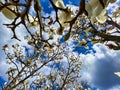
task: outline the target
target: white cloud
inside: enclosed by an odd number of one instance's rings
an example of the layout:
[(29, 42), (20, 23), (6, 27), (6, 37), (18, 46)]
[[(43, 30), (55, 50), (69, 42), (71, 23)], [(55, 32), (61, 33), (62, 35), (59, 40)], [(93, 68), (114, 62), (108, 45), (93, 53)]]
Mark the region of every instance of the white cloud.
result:
[[(114, 74), (114, 72), (119, 71), (120, 71), (120, 61), (119, 54), (120, 56), (120, 51), (116, 51), (108, 49), (108, 48), (103, 45), (99, 44), (97, 44), (93, 46), (93, 49), (97, 52), (93, 54), (94, 53), (90, 53), (85, 55), (81, 54), (80, 57), (81, 55), (81, 60), (83, 61), (83, 65), (81, 70), (82, 74), (82, 79), (85, 80), (86, 80), (91, 84), (97, 87), (100, 87), (100, 89), (101, 90), (107, 90), (112, 87), (120, 83), (120, 78), (116, 77)], [(102, 89), (101, 88), (102, 87), (103, 88), (105, 89)]]
[(117, 85), (115, 86), (110, 89), (107, 90), (120, 90), (120, 85)]
[(7, 80), (8, 76), (6, 73), (9, 67), (15, 67), (13, 66), (15, 65), (11, 64), (10, 65), (6, 63), (6, 60), (2, 61), (0, 63), (1, 64), (0, 67), (0, 77), (1, 77), (5, 80)]

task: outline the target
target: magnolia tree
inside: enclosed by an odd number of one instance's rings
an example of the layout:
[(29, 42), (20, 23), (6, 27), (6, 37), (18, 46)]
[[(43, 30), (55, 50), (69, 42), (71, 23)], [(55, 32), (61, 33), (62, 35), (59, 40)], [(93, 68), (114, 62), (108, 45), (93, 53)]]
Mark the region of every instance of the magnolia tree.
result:
[[(8, 76), (8, 81), (2, 86), (3, 90), (66, 90), (70, 89), (75, 90), (85, 90), (84, 86), (81, 84), (80, 75), (80, 67), (82, 63), (79, 54), (74, 53), (69, 46), (69, 42), (73, 41), (77, 42), (76, 46), (84, 46), (85, 49), (89, 48), (88, 45), (89, 41), (93, 44), (97, 43), (101, 43), (107, 46), (111, 49), (116, 50), (120, 50), (120, 35), (119, 37), (120, 31), (120, 23), (115, 21), (120, 15), (120, 8), (117, 8), (115, 12), (111, 15), (108, 15), (107, 10), (108, 5), (117, 1), (115, 0), (90, 0), (89, 2), (85, 2), (85, 0), (80, 0), (80, 5), (74, 10), (69, 6), (65, 6), (63, 0), (49, 0), (49, 3), (52, 7), (55, 13), (55, 18), (53, 18), (49, 15), (44, 17), (43, 12), (42, 6), (39, 0), (0, 0), (0, 11), (7, 19), (11, 20), (11, 23), (7, 23), (3, 24), (13, 32), (13, 37), (10, 39), (15, 39), (22, 42), (17, 35), (16, 28), (22, 25), (24, 26), (29, 35), (24, 36), (24, 39), (27, 40), (28, 45), (34, 47), (34, 55), (27, 55), (24, 48), (20, 44), (16, 44), (12, 45), (12, 52), (9, 52), (9, 44), (4, 44), (3, 49), (6, 55), (7, 62), (10, 66), (6, 72)], [(30, 13), (31, 9), (34, 10), (35, 14)], [(64, 38), (61, 42), (61, 37)], [(46, 35), (47, 38), (43, 37)], [(89, 90), (91, 88), (86, 88)], [(117, 72), (114, 74), (118, 74)]]

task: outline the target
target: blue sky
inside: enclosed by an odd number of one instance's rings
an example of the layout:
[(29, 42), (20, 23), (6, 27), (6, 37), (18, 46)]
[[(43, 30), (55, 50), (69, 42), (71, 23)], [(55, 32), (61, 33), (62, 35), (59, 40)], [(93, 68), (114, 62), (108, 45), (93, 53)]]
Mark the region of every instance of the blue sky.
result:
[[(119, 54), (120, 56), (120, 51), (116, 51), (108, 49), (107, 47), (101, 44), (96, 44), (92, 46), (90, 43), (90, 48), (91, 49), (87, 50), (81, 47), (70, 47), (74, 50), (72, 51), (78, 52), (81, 57), (81, 61), (82, 59), (83, 63), (81, 71), (81, 80), (86, 81), (87, 81), (89, 86), (93, 89), (91, 90), (95, 90), (95, 88), (98, 88), (100, 90), (119, 90), (120, 86), (120, 77), (115, 76), (114, 73), (120, 71), (120, 61)], [(1, 20), (0, 27), (0, 84), (4, 83), (5, 79), (6, 81), (7, 76), (5, 74), (6, 69), (7, 71), (8, 65), (5, 64), (6, 61), (4, 53), (2, 50), (2, 46), (7, 43), (8, 43), (11, 45), (15, 42), (17, 42), (21, 44), (23, 46), (27, 46), (28, 50), (29, 48), (30, 53), (32, 53), (32, 49), (30, 45), (29, 47), (26, 42), (23, 38), (22, 36), (26, 34), (27, 33), (22, 26), (18, 29), (18, 35), (22, 41), (23, 42), (19, 42), (16, 40), (12, 40), (9, 38), (13, 35), (12, 34), (9, 29), (5, 29), (7, 28), (1, 24), (5, 23), (9, 23), (11, 21), (7, 19), (1, 14), (3, 13), (0, 13), (0, 22)], [(41, 4), (43, 5), (44, 14), (48, 13), (52, 16), (54, 17), (53, 12), (48, 0), (41, 0)], [(79, 5), (79, 0), (64, 0), (65, 4), (73, 4), (74, 6)], [(108, 12), (113, 12), (115, 7), (118, 7), (120, 4), (120, 0), (117, 0), (117, 3), (113, 4), (115, 5), (110, 5)], [(21, 30), (22, 28), (22, 32)]]

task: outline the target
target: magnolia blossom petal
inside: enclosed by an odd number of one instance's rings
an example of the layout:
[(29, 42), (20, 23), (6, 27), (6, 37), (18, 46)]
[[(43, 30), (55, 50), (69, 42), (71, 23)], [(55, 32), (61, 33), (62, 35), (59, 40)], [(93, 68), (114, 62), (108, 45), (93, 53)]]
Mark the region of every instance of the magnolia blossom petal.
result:
[(88, 11), (88, 16), (91, 17), (92, 15), (92, 6), (88, 3), (87, 2), (85, 6), (87, 13)]
[[(4, 16), (9, 19), (15, 19), (16, 17), (15, 12), (14, 14), (15, 8), (16, 10), (15, 6), (11, 5), (12, 6), (8, 6), (8, 8), (3, 8), (1, 11)], [(13, 11), (13, 12), (11, 11), (12, 9)], [(11, 9), (11, 10), (10, 11), (10, 9)]]
[(54, 0), (54, 4), (58, 7), (62, 8), (66, 8), (65, 7), (63, 0)]
[(120, 76), (120, 72), (114, 72), (114, 74), (118, 76), (119, 78)]
[(100, 14), (100, 15), (97, 16), (96, 19), (98, 22), (102, 24), (103, 22), (104, 24), (107, 18), (107, 12), (105, 8)]
[[(3, 8), (1, 11), (4, 16), (9, 19), (15, 19), (16, 17), (16, 16), (14, 12), (16, 12), (16, 7), (12, 5), (10, 5), (8, 6)], [(2, 3), (2, 1), (0, 0), (0, 7), (3, 6)], [(12, 13), (12, 11), (13, 11), (13, 12)]]
[(103, 0), (103, 1), (105, 7), (103, 7), (99, 0), (90, 0), (88, 3), (87, 2), (85, 7), (87, 12), (88, 12), (88, 16), (90, 17), (92, 23), (96, 22), (96, 20), (100, 23), (104, 23), (106, 21), (107, 17), (106, 7), (107, 7), (109, 3), (113, 3), (117, 0)]
[(36, 29), (37, 31), (39, 29), (38, 24), (38, 18), (36, 18), (33, 16), (29, 14), (27, 14), (29, 15), (24, 18), (26, 19), (24, 20), (29, 21), (28, 29), (29, 28), (31, 28), (32, 27)]
[(98, 0), (90, 0), (89, 3), (90, 4), (96, 6), (93, 4), (96, 4), (100, 1)]
[[(68, 25), (69, 24), (65, 22), (72, 20), (74, 17), (73, 13), (70, 7), (67, 7), (68, 12), (63, 11), (62, 10), (58, 16), (61, 24), (62, 24), (63, 27), (67, 27)], [(64, 16), (64, 17), (63, 18), (63, 16)]]
[(6, 44), (3, 46), (3, 50), (9, 50), (9, 48), (7, 44)]
[(31, 22), (28, 27), (31, 28), (32, 27), (36, 29), (37, 30), (39, 30), (38, 23), (38, 21), (33, 21), (35, 22)]
[(99, 0), (90, 0), (88, 3), (87, 2), (85, 7), (87, 12), (88, 12), (88, 16), (90, 17), (92, 23), (93, 23), (97, 20), (95, 18), (100, 14), (103, 9), (102, 5), (100, 4)]
[(107, 0), (111, 3), (117, 2), (116, 1), (116, 0)]
[(32, 15), (28, 14), (29, 15), (25, 17), (25, 20), (29, 21), (30, 23), (33, 22), (34, 22), (34, 17)]

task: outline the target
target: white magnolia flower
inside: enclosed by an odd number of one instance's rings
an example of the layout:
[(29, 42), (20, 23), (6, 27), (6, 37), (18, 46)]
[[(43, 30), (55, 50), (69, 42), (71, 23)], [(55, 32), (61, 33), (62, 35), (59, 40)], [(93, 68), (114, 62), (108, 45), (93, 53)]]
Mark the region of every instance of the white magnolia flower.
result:
[[(12, 5), (10, 5), (6, 7), (1, 10), (2, 13), (6, 18), (11, 19), (15, 19), (16, 17), (16, 16), (14, 12), (16, 12), (16, 7)], [(2, 6), (1, 1), (0, 2), (0, 6)]]
[(90, 2), (86, 3), (86, 7), (85, 7), (88, 13), (88, 15), (91, 19), (91, 22), (93, 23), (97, 20), (95, 19), (98, 15), (99, 17), (99, 15), (103, 9), (102, 5), (100, 4), (99, 0), (90, 0)]
[(107, 18), (107, 14), (106, 9), (103, 9), (100, 14), (96, 17), (96, 20), (100, 23), (104, 23), (105, 22)]
[(25, 17), (25, 21), (26, 19), (29, 23), (28, 27), (30, 28), (33, 27), (37, 30), (39, 29), (38, 26), (38, 18), (35, 17), (29, 14), (27, 14), (29, 15)]
[(39, 77), (43, 78), (43, 76), (42, 72), (39, 72), (38, 75)]
[(29, 59), (24, 62), (26, 64), (24, 65), (28, 65), (31, 64), (32, 60), (29, 58), (27, 58)]
[(58, 7), (60, 8), (64, 8), (65, 10), (65, 6), (63, 0), (54, 0), (54, 4)]
[(103, 7), (99, 0), (90, 0), (88, 3), (87, 2), (85, 7), (88, 13), (88, 15), (90, 18), (92, 23), (94, 23), (96, 20), (100, 23), (104, 23), (106, 21), (107, 17), (107, 13), (106, 8), (107, 7), (109, 3), (113, 3), (117, 0), (103, 0), (104, 5), (105, 7)]
[(88, 90), (91, 90), (89, 87)]
[(114, 74), (118, 76), (119, 78), (120, 76), (120, 72), (114, 72)]
[(44, 90), (49, 90), (50, 86), (48, 85), (44, 87)]
[(29, 21), (30, 23), (33, 22), (34, 22), (34, 17), (32, 15), (28, 14), (29, 15), (25, 17), (25, 20)]
[(7, 44), (6, 43), (3, 47), (3, 50), (7, 51), (8, 49), (9, 51), (9, 48)]
[(54, 0), (54, 4), (58, 7), (65, 9), (67, 9), (68, 12), (62, 11), (60, 12), (58, 16), (61, 24), (62, 24), (63, 27), (67, 25), (67, 24), (63, 22), (70, 21), (71, 19), (72, 17), (73, 19), (73, 13), (70, 7), (66, 7), (64, 4), (63, 0)]
[(83, 38), (79, 44), (78, 42), (78, 46), (82, 46), (86, 45), (87, 41), (84, 39)]
[(88, 45), (87, 44), (85, 45), (84, 46), (85, 49), (89, 49)]
[(83, 87), (80, 83), (78, 86), (78, 88), (83, 89)]
[(66, 7), (64, 4), (63, 0), (54, 0), (54, 4), (58, 7), (60, 8), (67, 9), (67, 12), (61, 10), (59, 14), (58, 15), (59, 20), (62, 26), (61, 28), (58, 28), (58, 32), (56, 33), (61, 34), (62, 34), (64, 29), (67, 27), (68, 27), (69, 24), (65, 22), (72, 20), (74, 16), (72, 11), (70, 7)]
[(25, 80), (24, 82), (27, 86), (29, 84), (29, 80)]
[(65, 22), (72, 20), (74, 17), (74, 15), (71, 9), (71, 7), (66, 7), (68, 12), (63, 11), (62, 10), (58, 16), (61, 24), (62, 24), (63, 27), (67, 27), (68, 25), (69, 24)]
[(30, 27), (34, 27), (37, 31), (38, 29), (39, 31), (38, 24), (37, 18), (35, 21), (30, 23), (29, 25), (29, 29)]
[(59, 20), (62, 26), (63, 27), (58, 28), (58, 29), (57, 33), (61, 35), (62, 34), (64, 29), (68, 27), (69, 27), (69, 23), (68, 22), (72, 20), (74, 17), (74, 15), (71, 9), (71, 7), (66, 7), (66, 10), (68, 11), (63, 11), (61, 10), (58, 15)]
[(40, 32), (38, 31), (36, 31), (36, 35), (39, 37), (40, 36)]

